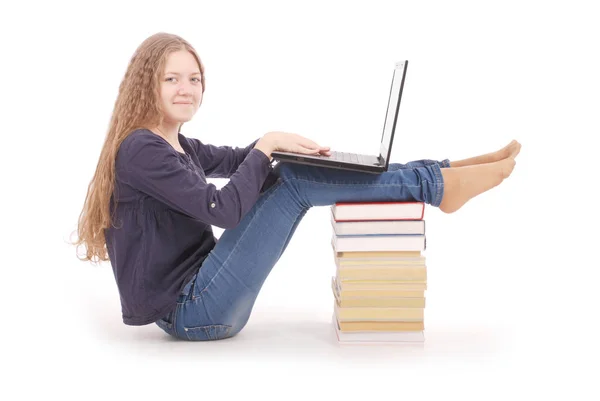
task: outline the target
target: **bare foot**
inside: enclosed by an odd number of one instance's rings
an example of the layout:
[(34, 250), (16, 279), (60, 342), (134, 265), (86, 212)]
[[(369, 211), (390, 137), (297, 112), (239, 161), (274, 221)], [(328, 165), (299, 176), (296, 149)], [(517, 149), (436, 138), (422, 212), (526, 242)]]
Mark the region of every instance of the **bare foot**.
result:
[(497, 151), (482, 155), (462, 160), (450, 162), (450, 167), (460, 167), (471, 166), (481, 164), (497, 162), (509, 157), (515, 158), (518, 154), (520, 152), (521, 144), (515, 140), (512, 140), (508, 145)]
[(508, 156), (506, 156), (513, 159), (517, 158), (516, 157), (520, 152), (521, 148), (521, 144), (518, 142), (513, 140), (506, 148), (507, 153), (508, 151)]
[(439, 207), (444, 213), (452, 213), (458, 210), (468, 201), (474, 197), (498, 185), (505, 179), (509, 177), (513, 170), (516, 163), (513, 157), (507, 157), (507, 158), (491, 163), (453, 168), (449, 168), (441, 169), (444, 181), (444, 193), (442, 201)]

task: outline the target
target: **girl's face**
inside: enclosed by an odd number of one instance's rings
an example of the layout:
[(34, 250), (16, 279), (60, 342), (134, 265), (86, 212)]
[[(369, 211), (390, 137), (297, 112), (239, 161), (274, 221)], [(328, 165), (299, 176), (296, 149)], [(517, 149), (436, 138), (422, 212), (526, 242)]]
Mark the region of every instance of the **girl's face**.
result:
[(160, 86), (161, 100), (163, 108), (165, 112), (165, 122), (172, 123), (184, 123), (190, 121), (198, 109), (202, 99), (202, 88), (200, 68), (194, 57), (188, 52), (184, 50), (171, 53), (168, 57), (165, 68), (165, 72), (161, 78)]

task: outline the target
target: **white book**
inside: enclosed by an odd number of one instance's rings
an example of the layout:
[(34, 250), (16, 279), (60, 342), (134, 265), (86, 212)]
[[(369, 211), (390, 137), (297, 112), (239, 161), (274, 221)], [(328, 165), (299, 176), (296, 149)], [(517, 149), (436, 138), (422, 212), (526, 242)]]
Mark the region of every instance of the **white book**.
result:
[(425, 206), (424, 202), (411, 202), (390, 201), (386, 202), (340, 202), (330, 206), (334, 216), (337, 221), (344, 220), (419, 220), (423, 219)]
[(333, 230), (337, 235), (353, 235), (376, 234), (425, 234), (425, 220), (393, 220), (371, 221), (363, 221), (341, 222), (336, 221), (332, 211), (331, 216), (331, 222)]
[(346, 344), (357, 344), (380, 343), (391, 343), (395, 344), (402, 343), (423, 343), (425, 340), (424, 331), (403, 331), (399, 332), (377, 331), (369, 331), (347, 332), (342, 331), (341, 332), (334, 313), (332, 320), (335, 332), (339, 343)]
[(370, 251), (426, 251), (426, 239), (425, 235), (371, 235), (349, 236), (339, 236), (333, 233), (332, 242), (335, 252)]

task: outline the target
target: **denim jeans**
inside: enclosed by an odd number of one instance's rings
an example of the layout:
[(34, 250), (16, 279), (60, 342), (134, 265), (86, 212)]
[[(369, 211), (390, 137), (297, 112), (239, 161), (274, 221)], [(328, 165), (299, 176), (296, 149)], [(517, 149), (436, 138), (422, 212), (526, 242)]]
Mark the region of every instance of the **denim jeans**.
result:
[(283, 253), (300, 222), (310, 208), (314, 206), (327, 206), (339, 202), (382, 201), (421, 201), (437, 207), (441, 203), (444, 187), (440, 167), (450, 167), (447, 159), (441, 162), (430, 160), (413, 161), (406, 164), (391, 163), (386, 173), (374, 174), (280, 162), (274, 169), (277, 178), (273, 185), (263, 192), (256, 203), (237, 226), (223, 232), (216, 245), (203, 262), (197, 274), (185, 285), (172, 312), (155, 323), (169, 334), (183, 340), (217, 340), (233, 336), (240, 332), (247, 322), (258, 294), (265, 280)]

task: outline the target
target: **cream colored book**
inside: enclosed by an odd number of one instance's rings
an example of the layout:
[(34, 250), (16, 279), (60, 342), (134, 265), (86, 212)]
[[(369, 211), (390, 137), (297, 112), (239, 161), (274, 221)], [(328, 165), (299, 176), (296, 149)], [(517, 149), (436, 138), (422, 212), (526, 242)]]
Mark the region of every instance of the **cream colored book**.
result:
[(341, 331), (348, 332), (373, 331), (391, 332), (406, 331), (423, 331), (425, 326), (423, 321), (408, 322), (404, 321), (337, 321)]
[(337, 252), (333, 252), (332, 255), (335, 263), (340, 266), (370, 266), (374, 265), (383, 266), (417, 266), (426, 264), (426, 258), (422, 256), (418, 257), (401, 257), (396, 258), (378, 257), (374, 257), (370, 258), (366, 257), (339, 257)]
[(418, 308), (425, 308), (425, 297), (419, 297), (412, 298), (402, 297), (355, 297), (341, 296), (333, 282), (332, 283), (332, 292), (339, 306), (344, 307), (395, 307)]
[(343, 279), (366, 280), (401, 280), (412, 281), (417, 280), (426, 281), (427, 277), (426, 264), (408, 264), (404, 265), (392, 264), (361, 264), (341, 265), (338, 258), (334, 258), (334, 262), (336, 266), (336, 274)]
[(348, 280), (338, 279), (338, 286), (340, 287), (340, 291), (367, 290), (374, 291), (423, 291), (427, 290), (427, 285), (426, 281), (411, 281), (385, 280)]
[(360, 320), (387, 320), (410, 321), (424, 321), (424, 308), (410, 308), (388, 307), (383, 308), (379, 307), (341, 307), (334, 299), (334, 310), (340, 321), (346, 321), (351, 320), (355, 321)]
[(405, 268), (379, 268), (372, 267), (363, 269), (361, 268), (336, 268), (336, 275), (342, 280), (398, 280), (410, 282), (412, 281), (423, 282), (427, 280), (427, 271), (425, 267)]
[(346, 290), (340, 293), (343, 298), (359, 298), (382, 297), (390, 297), (413, 298), (425, 298), (425, 291), (399, 291), (377, 290)]
[(360, 289), (354, 290), (348, 289), (342, 290), (342, 289), (338, 282), (337, 277), (332, 276), (332, 287), (339, 293), (341, 297), (354, 298), (383, 297), (419, 298), (425, 298), (425, 290), (418, 289), (414, 290), (407, 290), (399, 289), (401, 290), (373, 289)]
[(352, 332), (342, 331), (334, 315), (332, 318), (332, 322), (337, 339), (340, 344), (383, 344), (422, 343), (425, 341), (424, 331), (398, 331), (394, 332), (390, 331), (364, 331)]

